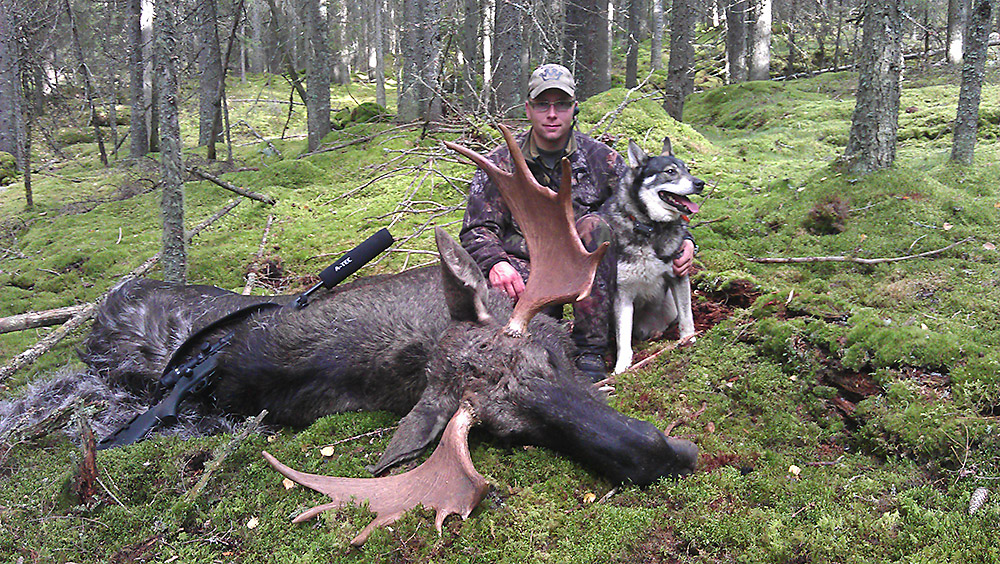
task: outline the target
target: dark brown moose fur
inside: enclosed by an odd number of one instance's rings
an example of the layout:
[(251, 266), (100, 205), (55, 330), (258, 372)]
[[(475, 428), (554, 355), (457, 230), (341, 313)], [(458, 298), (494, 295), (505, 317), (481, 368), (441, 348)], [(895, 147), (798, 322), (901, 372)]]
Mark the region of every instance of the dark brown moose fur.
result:
[[(668, 438), (651, 424), (621, 414), (607, 405), (569, 359), (572, 348), (566, 329), (542, 314), (531, 321), (528, 338), (507, 337), (502, 328), (512, 312), (508, 298), (490, 289), (469, 255), (443, 231), (436, 233), (442, 264), (389, 276), (366, 278), (314, 298), (304, 310), (287, 307), (257, 314), (236, 326), (232, 343), (221, 352), (214, 397), (226, 412), (253, 415), (267, 408), (272, 423), (302, 427), (327, 414), (358, 410), (386, 410), (404, 416), (385, 453), (372, 469), (376, 473), (419, 455), (441, 432), (464, 396), (475, 398), (478, 419), (488, 432), (507, 440), (551, 447), (581, 461), (612, 480), (647, 485), (663, 476), (687, 474), (694, 470), (698, 450), (691, 442)], [(242, 296), (209, 286), (182, 286), (138, 278), (123, 284), (112, 293), (101, 308), (82, 355), (91, 368), (115, 384), (140, 390), (152, 388), (173, 350), (191, 334), (212, 321), (262, 298)], [(292, 301), (291, 296), (273, 298), (282, 304)]]

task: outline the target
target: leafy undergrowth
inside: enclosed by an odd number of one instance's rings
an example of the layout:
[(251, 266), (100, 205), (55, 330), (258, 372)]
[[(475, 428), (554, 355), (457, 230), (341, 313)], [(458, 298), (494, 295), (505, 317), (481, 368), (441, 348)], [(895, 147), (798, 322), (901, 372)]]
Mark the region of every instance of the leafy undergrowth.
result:
[[(258, 453), (264, 448), (295, 467), (324, 474), (361, 476), (385, 448), (396, 418), (383, 413), (328, 416), (305, 430), (274, 429), (241, 442), (191, 503), (181, 501), (231, 435), (186, 440), (168, 436), (99, 454), (97, 487), (90, 498), (77, 494), (80, 458), (72, 416), (64, 432), (5, 437), (0, 454), (0, 552), (4, 561), (72, 562), (994, 562), (1000, 558), (995, 539), (999, 494), (1000, 330), (997, 235), (1000, 218), (1000, 146), (991, 132), (1000, 89), (993, 80), (983, 91), (985, 129), (972, 168), (949, 165), (950, 129), (958, 91), (951, 76), (904, 90), (899, 157), (895, 169), (864, 177), (841, 174), (832, 166), (847, 140), (855, 76), (835, 74), (789, 83), (757, 83), (713, 89), (688, 98), (686, 125), (671, 121), (652, 98), (632, 103), (601, 133), (621, 151), (628, 137), (655, 151), (669, 135), (675, 150), (708, 185), (692, 228), (700, 247), (694, 304), (700, 336), (693, 345), (659, 354), (645, 369), (618, 377), (614, 407), (698, 443), (702, 451), (698, 473), (643, 489), (612, 484), (546, 449), (503, 445), (482, 433), (472, 434), (472, 457), (492, 491), (467, 521), (451, 516), (438, 536), (430, 512), (420, 510), (375, 533), (361, 551), (348, 543), (372, 516), (364, 509), (345, 508), (295, 526), (289, 519), (324, 498), (301, 488), (287, 489)], [(349, 124), (326, 139), (330, 147), (381, 131), (372, 140), (304, 158), (303, 115), (292, 115), (289, 138), (279, 139), (288, 107), (274, 102), (287, 96), (279, 82), (258, 76), (236, 90), (232, 115), (272, 139), (273, 149), (237, 124), (236, 165), (206, 164), (203, 149), (190, 148), (185, 158), (234, 184), (275, 196), (276, 207), (246, 201), (197, 237), (190, 250), (189, 281), (240, 290), (247, 271), (268, 272), (268, 291), (296, 291), (315, 281), (314, 274), (362, 238), (387, 224), (411, 251), (433, 248), (427, 225), (442, 225), (454, 235), (470, 167), (442, 151), (440, 140), (458, 138), (479, 149), (497, 142), (496, 133), (474, 122), (461, 122), (461, 132), (421, 134), (384, 123)], [(0, 302), (6, 315), (91, 301), (158, 250), (156, 164), (148, 160), (99, 168), (92, 144), (66, 146), (68, 156), (35, 177), (35, 210), (24, 211), (20, 183), (0, 191)], [(79, 334), (7, 382), (7, 399), (72, 359)], [(205, 181), (185, 185), (189, 226), (209, 216), (232, 196)], [(587, 101), (580, 117), (584, 132), (620, 105), (626, 90), (617, 89)], [(935, 251), (927, 257), (869, 264), (846, 262), (759, 263), (754, 258), (831, 257), (887, 259)], [(363, 272), (387, 273), (430, 260), (423, 253), (392, 253)], [(0, 335), (0, 357), (10, 358), (49, 330)], [(985, 504), (969, 516), (970, 495), (979, 486), (992, 490)], [(641, 346), (636, 359), (652, 356), (669, 343), (669, 339)], [(260, 261), (255, 259), (269, 215), (275, 217)], [(346, 92), (335, 92), (335, 108), (356, 104)], [(194, 113), (183, 114), (185, 132), (195, 131)], [(372, 93), (352, 86), (355, 99), (371, 99)], [(332, 457), (319, 451), (335, 443)]]

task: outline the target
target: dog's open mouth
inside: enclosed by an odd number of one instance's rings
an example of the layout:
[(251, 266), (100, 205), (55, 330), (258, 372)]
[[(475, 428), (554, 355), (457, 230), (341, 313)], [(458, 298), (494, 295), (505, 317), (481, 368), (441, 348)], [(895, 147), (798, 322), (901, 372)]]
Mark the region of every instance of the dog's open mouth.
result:
[(693, 202), (686, 197), (681, 195), (674, 194), (664, 190), (658, 192), (659, 198), (664, 202), (672, 206), (685, 214), (693, 214), (698, 212), (700, 208), (697, 204)]

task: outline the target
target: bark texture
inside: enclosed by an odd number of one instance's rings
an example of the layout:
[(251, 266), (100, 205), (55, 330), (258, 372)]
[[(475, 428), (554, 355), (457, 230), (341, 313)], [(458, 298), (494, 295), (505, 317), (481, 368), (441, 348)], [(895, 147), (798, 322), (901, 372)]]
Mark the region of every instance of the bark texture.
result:
[(681, 121), (683, 116), (684, 98), (693, 91), (693, 74), (692, 70), (694, 58), (693, 39), (693, 31), (695, 19), (695, 14), (690, 0), (673, 0), (670, 45), (670, 55), (668, 63), (668, 78), (663, 103), (665, 111), (677, 121)]
[(163, 225), (161, 264), (165, 281), (183, 283), (186, 277), (186, 250), (184, 230), (183, 166), (181, 159), (181, 142), (178, 111), (178, 77), (177, 73), (179, 44), (176, 33), (177, 9), (177, 0), (156, 0), (154, 28), (159, 93), (160, 143), (162, 178), (161, 214)]
[(522, 76), (521, 59), (524, 48), (522, 29), (524, 25), (523, 16), (525, 11), (521, 0), (504, 0), (497, 3), (494, 21), (494, 44), (493, 55), (496, 72), (493, 77), (493, 86), (495, 98), (493, 107), (497, 113), (510, 116), (522, 114), (525, 86), (526, 82)]
[(972, 165), (978, 127), (982, 85), (984, 80), (991, 20), (992, 0), (975, 0), (970, 16), (965, 41), (963, 60), (962, 80), (955, 123), (951, 159), (961, 164)]
[(859, 82), (851, 129), (844, 157), (849, 170), (853, 172), (870, 172), (890, 167), (894, 161), (896, 150), (900, 88), (900, 75), (903, 61), (901, 50), (901, 0), (866, 0), (864, 4), (862, 43), (859, 55)]
[(609, 39), (607, 31), (608, 27), (608, 0), (581, 0), (566, 3), (566, 59), (576, 81), (577, 87), (577, 98), (581, 100), (610, 88), (610, 72), (608, 62)]
[(218, 125), (213, 132), (216, 112), (220, 111), (221, 99), (218, 95), (218, 88), (222, 75), (221, 55), (217, 23), (218, 18), (216, 0), (199, 0), (197, 4), (199, 49), (197, 58), (199, 71), (199, 146), (207, 145), (213, 138), (217, 139), (222, 130)]
[(307, 116), (308, 150), (312, 151), (318, 148), (323, 137), (330, 133), (330, 75), (327, 27), (326, 20), (320, 13), (320, 0), (308, 0), (306, 7), (307, 30), (311, 49), (309, 60), (307, 83)]
[(753, 6), (751, 23), (749, 31), (749, 47), (748, 80), (768, 80), (770, 76), (771, 42), (772, 0), (749, 0), (754, 2)]
[(745, 82), (748, 76), (747, 61), (747, 10), (748, 4), (747, 0), (731, 0), (725, 4), (726, 30), (726, 50), (728, 70), (728, 84)]

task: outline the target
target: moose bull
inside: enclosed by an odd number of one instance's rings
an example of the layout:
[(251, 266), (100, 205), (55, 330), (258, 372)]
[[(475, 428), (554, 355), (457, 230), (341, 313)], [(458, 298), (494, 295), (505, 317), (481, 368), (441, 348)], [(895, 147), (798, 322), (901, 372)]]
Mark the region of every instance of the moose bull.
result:
[[(612, 480), (647, 485), (664, 476), (690, 474), (696, 465), (697, 447), (688, 441), (668, 437), (652, 425), (612, 410), (571, 360), (572, 344), (565, 329), (546, 316), (535, 316), (544, 306), (586, 296), (604, 248), (589, 254), (577, 236), (570, 203), (569, 166), (564, 162), (562, 185), (558, 195), (534, 181), (510, 132), (501, 126), (516, 165), (513, 174), (502, 171), (477, 153), (450, 143), (494, 177), (528, 241), (533, 267), (525, 292), (512, 310), (507, 296), (490, 289), (470, 255), (440, 229), (435, 233), (441, 264), (394, 275), (365, 278), (323, 294), (303, 309), (288, 307), (257, 313), (233, 327), (230, 342), (219, 354), (214, 395), (222, 410), (253, 415), (266, 408), (273, 423), (302, 427), (327, 414), (358, 410), (387, 410), (403, 416), (382, 457), (371, 469), (375, 474), (414, 458), (443, 433), (437, 449), (422, 466), (402, 475), (365, 479), (332, 478), (299, 473), (264, 455), (283, 474), (335, 499), (297, 517), (298, 521), (350, 499), (367, 500), (379, 517), (353, 541), (362, 544), (373, 527), (390, 522), (416, 503), (438, 509), (437, 527), (450, 512), (467, 516), (486, 492), (485, 481), (473, 469), (466, 440), (469, 427), (477, 422), (493, 435), (516, 442), (550, 447), (586, 464)], [(177, 346), (199, 329), (256, 299), (208, 286), (184, 286), (134, 279), (114, 291), (102, 306), (82, 354), (91, 367), (113, 381), (139, 389), (153, 385)], [(289, 303), (293, 297), (275, 297), (276, 303)]]

